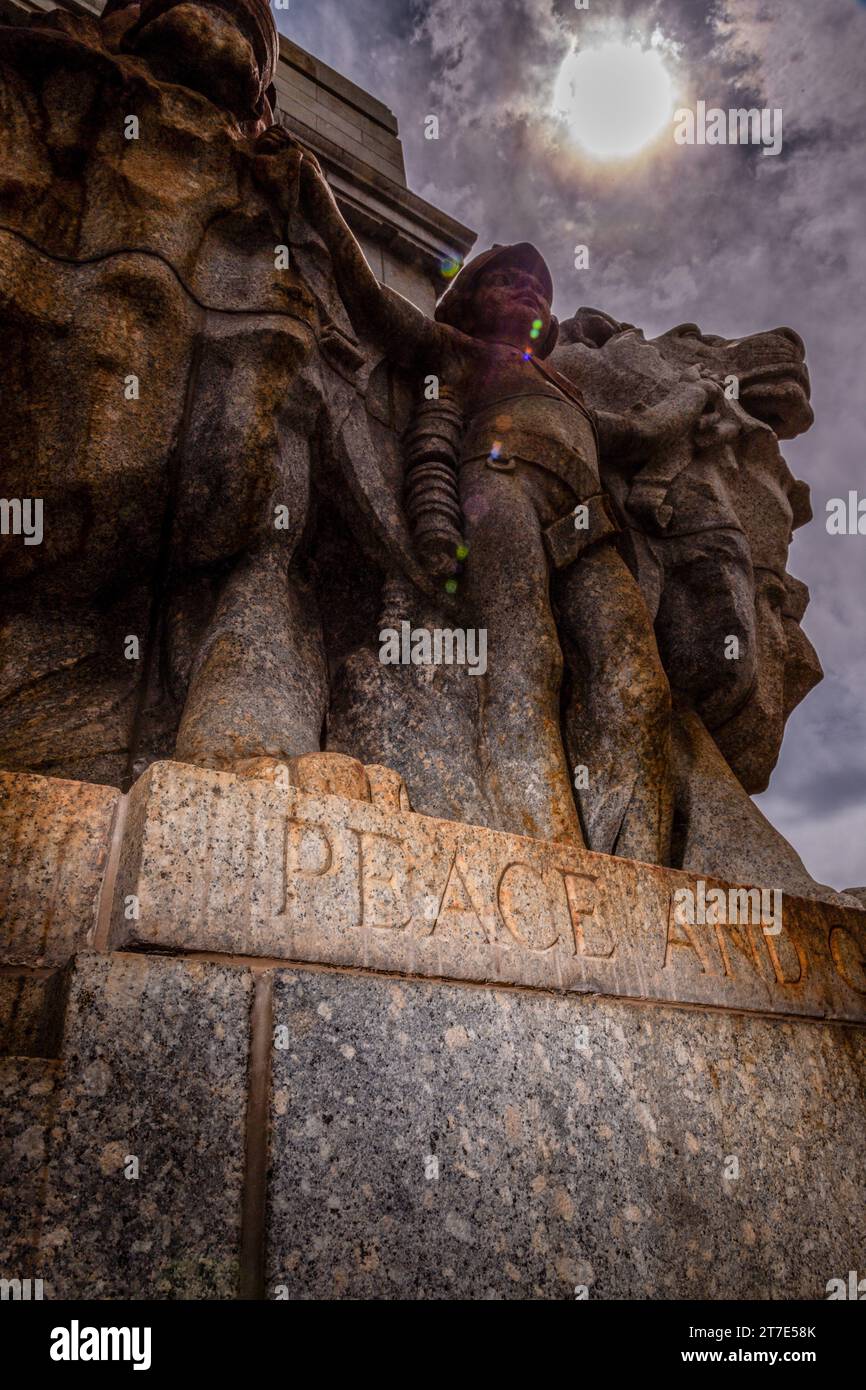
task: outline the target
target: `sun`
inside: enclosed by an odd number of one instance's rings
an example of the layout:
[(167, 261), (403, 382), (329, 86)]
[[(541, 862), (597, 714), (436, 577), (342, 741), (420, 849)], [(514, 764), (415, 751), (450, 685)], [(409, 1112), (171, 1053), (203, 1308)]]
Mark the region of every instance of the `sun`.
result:
[(633, 155), (658, 134), (673, 114), (673, 91), (670, 77), (656, 48), (643, 49), (637, 43), (609, 42), (598, 47), (571, 51), (560, 66), (554, 90), (553, 111), (567, 121), (571, 137), (599, 160)]

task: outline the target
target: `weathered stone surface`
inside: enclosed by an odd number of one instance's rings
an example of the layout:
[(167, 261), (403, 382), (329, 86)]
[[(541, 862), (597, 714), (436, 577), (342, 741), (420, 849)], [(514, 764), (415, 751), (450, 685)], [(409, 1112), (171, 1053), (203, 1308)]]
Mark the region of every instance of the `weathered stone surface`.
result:
[(58, 1056), (66, 997), (67, 973), (59, 970), (48, 972), (0, 973), (0, 1056), (53, 1058)]
[[(282, 125), (273, 124), (271, 79), (279, 50), (276, 27), (267, 0), (165, 5), (148, 2), (97, 16), (60, 7), (25, 24), (0, 27), (0, 71), (7, 100), (0, 115), (2, 315), (6, 411), (1, 422), (5, 495), (36, 500), (45, 517), (38, 545), (3, 537), (4, 624), (0, 638), (0, 766), (125, 785), (154, 758), (172, 753), (203, 765), (228, 766), (256, 757), (317, 752), (327, 711), (329, 674), (318, 613), (328, 600), (310, 584), (309, 542), (320, 543), (311, 494), (347, 502), (335, 531), (344, 537), (341, 565), (367, 523), (366, 544), (379, 559), (391, 540), (421, 582), (398, 506), (382, 515), (375, 499), (384, 452), (400, 467), (393, 421), (373, 446), (365, 380), (382, 355), (365, 354), (354, 339), (320, 239), (297, 209), (299, 149)], [(68, 385), (61, 401), (30, 368), (34, 360), (50, 362)], [(365, 616), (356, 603), (348, 615), (359, 633)]]
[[(778, 444), (809, 428), (813, 420), (802, 340), (789, 328), (780, 328), (728, 340), (686, 324), (647, 342), (641, 330), (585, 307), (564, 323), (553, 361), (583, 392), (594, 409), (658, 408), (681, 383), (698, 376), (739, 386), (739, 399), (720, 398), (715, 405), (715, 426), (708, 436), (693, 440), (681, 432), (644, 458), (638, 468), (615, 449), (603, 458), (602, 476), (626, 529), (623, 548), (654, 623), (662, 661), (674, 694), (674, 791), (678, 829), (670, 863), (732, 878), (744, 872), (756, 882), (772, 882), (794, 894), (825, 896), (790, 846), (765, 820), (747, 795), (765, 789), (779, 753), (787, 717), (822, 676), (819, 660), (800, 624), (809, 598), (807, 587), (786, 571), (793, 530), (810, 520), (809, 488), (791, 473)], [(571, 759), (592, 763), (582, 723), (582, 705), (593, 697), (582, 654), (566, 641), (566, 737)], [(596, 779), (580, 795), (590, 847), (604, 849), (593, 829), (592, 811), (600, 796)], [(738, 643), (735, 660), (729, 657), (732, 636)]]
[[(279, 36), (265, 0), (215, 5), (149, 0), (95, 15), (60, 8), (0, 30), (0, 66), (9, 98), (2, 111), (0, 233), (9, 407), (1, 422), (10, 506), (42, 505), (37, 545), (14, 533), (1, 556), (7, 604), (0, 646), (0, 766), (122, 784), (160, 756), (232, 771), (274, 757), (296, 768), (325, 751), (363, 762), (397, 772), (416, 810), (633, 859), (736, 877), (809, 897), (826, 894), (745, 795), (766, 787), (788, 715), (822, 673), (800, 623), (809, 594), (785, 569), (792, 530), (809, 519), (808, 488), (792, 476), (778, 445), (812, 424), (803, 341), (786, 327), (727, 340), (685, 324), (648, 343), (634, 326), (584, 308), (558, 330), (549, 267), (528, 242), (491, 247), (462, 268), (433, 307), (385, 263), (372, 205), (355, 203), (351, 224), (378, 243), (371, 263), (312, 154), (272, 117)], [(304, 77), (295, 61), (282, 91), (328, 164), (394, 175), (391, 115), (310, 59)], [(484, 634), (484, 670), (389, 669), (376, 649), (385, 617), (413, 627)], [(62, 397), (32, 375), (32, 360), (53, 361), (70, 388)], [(688, 722), (696, 717), (722, 754), (719, 764)], [(403, 195), (396, 243), (414, 241)], [(711, 816), (699, 787), (719, 784)], [(743, 388), (733, 401), (721, 389), (734, 375)]]
[[(475, 732), (491, 827), (547, 839), (584, 842), (560, 729), (561, 654), (551, 596), (551, 571), (567, 570), (568, 602), (559, 602), (558, 623), (595, 658), (592, 677), (601, 694), (590, 712), (597, 741), (602, 727), (623, 731), (612, 766), (597, 760), (593, 774), (609, 807), (610, 840), (595, 847), (666, 864), (671, 841), (670, 692), (660, 663), (648, 610), (627, 567), (610, 542), (618, 528), (604, 505), (599, 472), (599, 447), (632, 449), (667, 438), (672, 428), (691, 435), (708, 401), (709, 386), (696, 380), (681, 384), (661, 411), (644, 410), (639, 422), (607, 413), (590, 416), (577, 391), (542, 364), (556, 340), (551, 274), (539, 252), (526, 242), (491, 248), (464, 266), (438, 303), (433, 321), (376, 281), (314, 161), (305, 156), (301, 166), (301, 204), (329, 250), (342, 299), (358, 333), (363, 327), (399, 366), (423, 376), (432, 372), (448, 392), (435, 402), (415, 400), (415, 417), (405, 439), (405, 503), (420, 561), (439, 584), (444, 619), (446, 587), (459, 592), (456, 625), (485, 634), (484, 689)], [(339, 738), (343, 751), (351, 751), (351, 712), (371, 702), (374, 682), (343, 692)], [(364, 759), (393, 766), (387, 731), (403, 722), (397, 679), (383, 723), (382, 751), (367, 748)], [(575, 507), (600, 518), (580, 534)], [(416, 805), (410, 765), (397, 763)], [(411, 763), (423, 764), (427, 748), (417, 745)], [(550, 544), (553, 533), (569, 537), (568, 546)], [(460, 582), (445, 575), (462, 567)]]
[(767, 819), (754, 800), (744, 794), (743, 787), (699, 717), (693, 711), (679, 710), (674, 743), (674, 761), (677, 778), (678, 804), (683, 813), (680, 856), (683, 868), (733, 882), (746, 881), (767, 886), (775, 885), (790, 894), (849, 907), (866, 906), (850, 889), (840, 893), (813, 880), (795, 849)]
[(32, 966), (59, 965), (88, 943), (95, 924), (99, 897), (119, 794), (114, 788), (44, 777), (0, 772), (0, 962)]
[[(52, 1297), (125, 1298), (231, 1298), (237, 1295), (251, 978), (248, 971), (174, 960), (84, 955), (74, 961), (63, 1043), (64, 1078), (45, 1155), (50, 1166), (36, 1264)], [(130, 1155), (138, 1158), (138, 1178), (125, 1177)]]
[[(106, 20), (61, 10), (0, 34), (4, 88), (2, 245), (9, 406), (2, 424), (8, 494), (41, 498), (46, 512), (40, 546), (7, 545), (3, 559), (8, 604), (0, 660), (0, 758), (3, 764), (118, 782), (145, 749), (173, 746), (195, 655), (200, 657), (196, 701), (212, 670), (201, 643), (213, 616), (212, 642), (241, 646), (269, 606), (268, 630), (279, 650), (283, 612), (268, 581), (291, 552), (275, 529), (271, 496), (299, 494), (275, 417), (312, 345), (316, 305), (293, 271), (277, 270), (274, 248), (284, 241), (292, 203), (291, 155), (256, 143), (273, 115), (265, 93), (277, 56), (276, 26), (263, 0), (241, 0), (230, 8), (145, 5), (134, 35), (124, 33), (138, 16), (132, 6)], [(228, 585), (217, 580), (227, 553), (243, 555), (254, 532), (271, 545), (253, 581), (259, 601), (246, 626), (226, 612), (248, 578), (249, 564), (237, 566)], [(53, 401), (26, 365), (35, 357), (54, 363), (68, 385), (64, 403)], [(223, 728), (202, 729), (194, 699), (186, 737), (211, 751)], [(156, 641), (170, 648), (153, 690), (146, 687)], [(304, 404), (296, 400), (292, 423), (302, 434), (309, 426)], [(128, 116), (139, 122), (147, 138), (128, 138)], [(139, 641), (138, 660), (127, 659), (127, 634)], [(264, 657), (256, 672), (263, 695), (268, 663)], [(257, 457), (253, 480), (241, 438)], [(250, 383), (242, 404), (236, 382)], [(220, 445), (232, 461), (223, 471)]]
[(43, 1262), (39, 1252), (41, 1214), (49, 1181), (49, 1145), (63, 1072), (57, 1062), (22, 1057), (1, 1057), (0, 1062), (0, 1278), (44, 1278)]
[(272, 757), (259, 757), (235, 766), (232, 770), (235, 774), (261, 781), (267, 781), (284, 788), (292, 787), (308, 793), (332, 795), (369, 802), (386, 810), (402, 811), (411, 810), (405, 783), (398, 773), (387, 767), (372, 765), (365, 766), (359, 760), (336, 751), (323, 751), (285, 760)]
[(776, 935), (757, 925), (681, 925), (676, 919), (676, 890), (699, 890), (695, 876), (408, 813), (389, 813), (362, 801), (317, 795), (179, 764), (153, 764), (133, 790), (117, 883), (112, 930), (113, 946), (239, 953), (457, 979), (504, 982), (553, 989), (837, 1018), (866, 1019), (863, 911), (782, 897), (782, 930)]
[[(570, 1297), (821, 1297), (828, 1280), (861, 1265), (864, 1023), (866, 1012), (866, 889), (847, 899), (818, 884), (748, 798), (767, 784), (789, 714), (822, 674), (801, 624), (809, 593), (786, 570), (792, 531), (810, 518), (807, 486), (792, 476), (778, 445), (812, 424), (803, 342), (790, 328), (725, 340), (687, 325), (653, 340), (595, 310), (579, 310), (558, 341), (550, 270), (528, 242), (490, 248), (451, 279), (437, 306), (398, 265), (450, 225), (398, 188), (391, 114), (312, 61), (287, 90), (374, 257), (367, 259), (313, 155), (272, 118), (279, 36), (267, 0), (111, 0), (101, 16), (60, 5), (0, 31), (0, 318), (4, 344), (2, 613), (0, 652), (0, 1037), (5, 1199), (0, 1208), (0, 1275), (44, 1280), (47, 1297), (232, 1297), (254, 1291), (261, 1273), (264, 1153), (269, 1137), (268, 1296)], [(383, 626), (464, 639), (464, 657), (384, 655)], [(270, 1130), (263, 1132), (270, 989), (275, 990)], [(122, 846), (117, 793), (135, 784)], [(103, 942), (108, 907), (114, 956), (80, 951)], [(698, 922), (683, 920), (683, 892), (699, 901)], [(467, 671), (467, 635), (484, 640)]]
[(575, 1298), (578, 1285), (587, 1286), (590, 1298), (821, 1299), (828, 1280), (861, 1266), (865, 1208), (859, 1158), (866, 1135), (862, 1103), (866, 1037), (860, 1029), (490, 990), (303, 971), (276, 974), (273, 1022), (287, 1031), (273, 1054), (267, 1292), (269, 1298)]

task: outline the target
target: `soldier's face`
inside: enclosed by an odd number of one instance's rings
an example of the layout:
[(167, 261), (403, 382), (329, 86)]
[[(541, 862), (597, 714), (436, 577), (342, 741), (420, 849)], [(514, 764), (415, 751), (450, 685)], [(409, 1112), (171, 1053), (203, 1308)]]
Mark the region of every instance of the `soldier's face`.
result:
[(535, 348), (544, 344), (551, 324), (551, 309), (540, 281), (529, 272), (516, 267), (505, 267), (490, 269), (480, 277), (472, 298), (472, 314), (474, 335), (483, 338), (504, 340), (520, 347)]
[[(261, 75), (251, 42), (228, 11), (212, 0), (182, 0), (168, 8), (152, 3), (143, 5), (140, 26), (130, 45), (133, 52), (146, 59), (157, 78), (199, 91), (217, 104), (240, 116), (248, 115), (259, 95)], [(153, 19), (148, 18), (148, 11), (155, 13)]]

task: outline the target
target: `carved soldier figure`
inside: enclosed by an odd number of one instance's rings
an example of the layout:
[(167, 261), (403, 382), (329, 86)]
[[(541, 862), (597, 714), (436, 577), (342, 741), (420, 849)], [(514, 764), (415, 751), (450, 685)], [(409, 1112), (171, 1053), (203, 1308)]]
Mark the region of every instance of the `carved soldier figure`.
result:
[[(730, 339), (701, 332), (695, 324), (681, 324), (654, 339), (596, 309), (582, 308), (564, 324), (554, 361), (562, 374), (581, 382), (594, 409), (653, 406), (699, 370), (738, 387), (739, 396), (719, 400), (717, 423), (698, 450), (688, 434), (647, 455), (638, 471), (621, 467), (613, 454), (604, 459), (603, 479), (626, 526), (627, 555), (655, 624), (660, 653), (672, 687), (676, 834), (671, 863), (712, 873), (723, 879), (778, 885), (788, 892), (826, 898), (833, 891), (814, 882), (795, 852), (747, 794), (764, 790), (779, 754), (787, 716), (822, 676), (820, 663), (800, 623), (808, 601), (807, 587), (786, 571), (792, 531), (810, 519), (809, 488), (789, 470), (778, 443), (808, 429), (813, 421), (802, 340), (786, 326)], [(568, 698), (564, 718), (567, 746), (580, 747), (582, 700)], [(566, 644), (566, 671), (578, 685), (584, 661)]]
[(318, 750), (327, 703), (327, 672), (316, 608), (296, 552), (308, 522), (311, 444), (326, 413), (320, 347), (334, 325), (295, 260), (298, 153), (272, 133), (269, 94), (278, 52), (276, 27), (266, 0), (147, 0), (142, 6), (113, 4), (103, 19), (57, 11), (0, 31), (0, 270), (0, 319), (7, 348), (2, 422), (2, 492), (44, 500), (44, 543), (29, 548), (4, 543), (4, 622), (0, 637), (0, 764), (89, 779), (127, 783), (149, 758), (161, 754), (219, 767)]
[(500, 827), (547, 839), (583, 841), (559, 731), (561, 652), (549, 595), (551, 569), (563, 569), (560, 599), (567, 624), (579, 636), (593, 663), (595, 704), (588, 717), (602, 723), (616, 719), (629, 728), (630, 766), (606, 769), (618, 818), (611, 850), (665, 863), (670, 830), (669, 751), (669, 689), (656, 652), (651, 621), (636, 585), (612, 542), (617, 534), (599, 479), (598, 445), (637, 458), (651, 442), (693, 426), (713, 404), (713, 389), (699, 380), (687, 382), (657, 409), (632, 418), (588, 411), (575, 387), (543, 364), (556, 339), (550, 274), (540, 254), (529, 244), (495, 248), (464, 266), (440, 302), (434, 322), (374, 277), (313, 156), (305, 153), (301, 168), (302, 204), (330, 250), (340, 291), (355, 326), (378, 338), (397, 362), (417, 372), (435, 376), (461, 406), (466, 425), (461, 451), (459, 482), (466, 546), (465, 613), (488, 632), (488, 678), (482, 705), (483, 754)]

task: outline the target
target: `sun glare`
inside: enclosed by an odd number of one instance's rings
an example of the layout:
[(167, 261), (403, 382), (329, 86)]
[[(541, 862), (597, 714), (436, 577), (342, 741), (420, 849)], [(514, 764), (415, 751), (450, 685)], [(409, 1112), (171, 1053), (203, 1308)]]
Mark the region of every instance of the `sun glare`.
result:
[(656, 136), (671, 116), (673, 109), (672, 83), (656, 48), (643, 49), (636, 44), (609, 42), (604, 45), (570, 52), (562, 63), (554, 89), (553, 107), (555, 114), (565, 118), (572, 138), (593, 156), (602, 159), (630, 156)]

